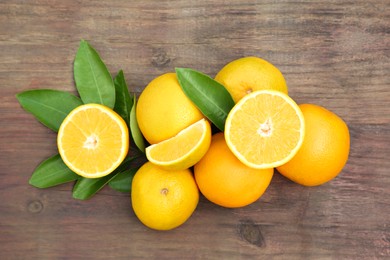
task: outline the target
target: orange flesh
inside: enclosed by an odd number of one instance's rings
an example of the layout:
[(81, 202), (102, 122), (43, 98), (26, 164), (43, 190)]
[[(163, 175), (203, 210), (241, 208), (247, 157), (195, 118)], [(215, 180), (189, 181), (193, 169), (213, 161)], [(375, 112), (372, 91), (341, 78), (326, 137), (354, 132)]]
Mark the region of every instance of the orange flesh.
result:
[(248, 161), (257, 165), (264, 164), (268, 164), (282, 159), (288, 157), (294, 147), (296, 147), (300, 140), (300, 132), (302, 128), (302, 123), (299, 118), (295, 109), (281, 97), (273, 95), (271, 99), (269, 95), (257, 95), (254, 99), (250, 100), (242, 105), (241, 109), (237, 110), (231, 121), (230, 140)]
[(77, 172), (79, 169), (87, 174), (99, 173), (107, 169), (112, 168), (113, 164), (118, 162), (118, 158), (123, 157), (123, 139), (122, 141), (123, 130), (111, 116), (104, 112), (97, 109), (90, 108), (77, 112), (67, 123), (62, 130), (63, 133), (60, 138), (59, 143), (61, 143), (60, 151), (63, 158), (65, 157), (65, 161), (71, 169)]

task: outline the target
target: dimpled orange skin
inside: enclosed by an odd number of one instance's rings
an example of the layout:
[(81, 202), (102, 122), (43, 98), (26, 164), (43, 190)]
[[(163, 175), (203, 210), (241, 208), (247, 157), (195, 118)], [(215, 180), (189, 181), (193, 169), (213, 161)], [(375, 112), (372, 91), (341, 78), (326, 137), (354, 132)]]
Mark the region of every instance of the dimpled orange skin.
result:
[(259, 199), (266, 190), (270, 183), (273, 176), (274, 169), (254, 169), (247, 166), (242, 163), (235, 157), (226, 144), (223, 133), (217, 133), (212, 137), (212, 141), (209, 149), (205, 156), (194, 166), (194, 173), (195, 179), (201, 192), (207, 199), (216, 204), (224, 207), (231, 208), (243, 207), (252, 203)]
[(303, 144), (295, 156), (287, 163), (276, 168), (280, 173), (289, 179), (299, 184), (306, 186), (317, 186), (325, 183), (336, 177), (342, 170), (348, 159), (350, 147), (350, 136), (348, 127), (344, 121), (338, 116), (332, 112), (320, 106), (311, 104), (303, 104), (299, 106), (304, 116), (306, 129)]

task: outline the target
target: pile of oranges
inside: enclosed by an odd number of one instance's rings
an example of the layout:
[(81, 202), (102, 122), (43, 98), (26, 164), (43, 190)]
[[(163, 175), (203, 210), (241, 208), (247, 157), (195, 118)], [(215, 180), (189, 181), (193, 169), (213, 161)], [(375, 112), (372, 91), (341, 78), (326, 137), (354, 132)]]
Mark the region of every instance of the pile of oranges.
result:
[[(149, 144), (145, 151), (147, 162), (138, 169), (131, 183), (131, 202), (135, 214), (144, 225), (157, 230), (169, 230), (180, 226), (190, 217), (197, 207), (200, 193), (211, 202), (223, 207), (234, 208), (246, 206), (258, 200), (264, 193), (271, 182), (275, 169), (285, 177), (301, 185), (310, 186), (321, 185), (336, 177), (342, 170), (348, 159), (350, 143), (349, 131), (345, 122), (335, 114), (320, 106), (312, 104), (298, 104), (289, 96), (286, 82), (281, 72), (269, 62), (257, 57), (246, 57), (230, 62), (219, 71), (215, 78), (230, 94), (233, 106), (226, 116), (224, 129), (217, 129), (213, 124), (184, 92), (180, 84), (176, 73), (167, 73), (159, 76), (151, 81), (142, 92), (136, 105), (136, 119), (140, 132)], [(87, 104), (78, 107), (67, 116), (60, 127), (57, 141), (60, 154), (65, 164), (74, 172), (86, 178), (96, 178), (109, 174), (123, 161), (129, 150), (129, 133), (125, 121), (110, 108), (95, 104)], [(212, 102), (205, 96), (204, 102)]]
[(201, 112), (184, 93), (175, 73), (168, 73), (161, 75), (150, 82), (141, 94), (136, 107), (136, 116), (139, 127), (146, 140), (151, 144), (145, 151), (149, 161), (138, 170), (132, 182), (131, 197), (134, 212), (143, 224), (153, 229), (162, 230), (172, 229), (184, 223), (196, 209), (199, 197), (198, 189), (210, 201), (220, 206), (231, 208), (243, 207), (257, 201), (266, 190), (270, 183), (275, 169), (290, 180), (305, 186), (317, 186), (329, 181), (338, 175), (347, 162), (350, 144), (349, 130), (345, 122), (335, 114), (325, 108), (312, 104), (297, 105), (288, 95), (288, 89), (282, 73), (272, 64), (260, 58), (254, 57), (246, 57), (233, 61), (222, 68), (214, 79), (222, 84), (233, 98), (235, 105), (227, 117), (224, 131), (215, 130)]

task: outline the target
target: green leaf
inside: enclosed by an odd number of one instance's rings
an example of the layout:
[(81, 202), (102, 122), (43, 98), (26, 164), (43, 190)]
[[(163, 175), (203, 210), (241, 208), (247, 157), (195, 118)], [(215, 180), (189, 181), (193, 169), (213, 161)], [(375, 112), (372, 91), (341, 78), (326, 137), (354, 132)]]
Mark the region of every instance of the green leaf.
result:
[(82, 100), (85, 104), (92, 103), (102, 104), (110, 108), (114, 108), (115, 102), (115, 87), (111, 76), (106, 66), (95, 49), (90, 46), (86, 40), (82, 40), (74, 61), (74, 76), (77, 89)]
[(61, 124), (70, 111), (79, 106), (83, 104), (81, 100), (77, 97), (67, 92), (57, 90), (45, 89), (38, 89), (36, 90), (28, 90), (17, 94), (16, 97), (23, 108), (27, 111), (34, 115), (37, 120), (52, 130), (57, 132)]
[(115, 87), (116, 95), (114, 110), (115, 111), (124, 119), (128, 126), (130, 126), (130, 111), (132, 107), (133, 103), (133, 100), (131, 99), (125, 79), (124, 74), (122, 70), (120, 70), (116, 77), (114, 79), (114, 83)]
[(224, 86), (219, 83), (207, 75), (192, 69), (184, 68), (176, 68), (178, 80), (184, 92), (187, 96), (199, 109), (212, 123), (222, 131), (224, 131), (224, 127), (227, 115), (235, 104), (231, 96)]
[(32, 175), (29, 181), (30, 184), (38, 188), (46, 188), (54, 186), (76, 180), (80, 177), (68, 168), (64, 163), (58, 153), (42, 162), (35, 170)]
[(76, 183), (76, 184), (73, 189), (73, 198), (77, 199), (84, 200), (88, 199), (98, 192), (101, 189), (113, 178), (118, 174), (118, 172), (114, 172), (106, 176), (99, 178), (87, 178), (81, 177)]
[(134, 142), (140, 151), (144, 153), (145, 151), (145, 144), (143, 136), (139, 128), (136, 117), (136, 95), (134, 95), (133, 100), (133, 106), (130, 113), (130, 129), (132, 137), (134, 141)]
[(108, 183), (109, 183), (111, 179), (115, 178), (116, 175), (124, 171), (128, 168), (130, 163), (136, 158), (133, 157), (126, 157), (125, 159), (119, 167), (109, 175), (99, 178), (88, 178), (80, 177), (76, 183), (76, 184), (73, 189), (73, 198), (83, 200), (89, 199), (90, 198), (100, 190)]
[(130, 192), (133, 178), (136, 172), (138, 171), (139, 167), (135, 168), (134, 168), (126, 170), (125, 171), (118, 174), (109, 182), (109, 185), (111, 188), (120, 192), (124, 192), (128, 193)]

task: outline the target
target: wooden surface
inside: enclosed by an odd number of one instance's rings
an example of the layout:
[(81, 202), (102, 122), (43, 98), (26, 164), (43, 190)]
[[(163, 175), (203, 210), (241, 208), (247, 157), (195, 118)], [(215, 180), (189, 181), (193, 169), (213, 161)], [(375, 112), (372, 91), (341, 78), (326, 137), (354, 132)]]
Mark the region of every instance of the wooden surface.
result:
[[(1, 0), (0, 6), (0, 259), (137, 259), (141, 258), (156, 259), (371, 259), (390, 258), (390, 52), (390, 9), (388, 0), (326, 1), (150, 1), (33, 1)], [(292, 97), (299, 103), (315, 103), (326, 107), (341, 116), (349, 125), (351, 136), (351, 151), (348, 163), (339, 177), (324, 186), (310, 188), (299, 186), (276, 174), (264, 196), (252, 205), (239, 209), (226, 209), (212, 204), (202, 197), (194, 215), (180, 228), (167, 232), (159, 232), (148, 229), (137, 220), (131, 208), (129, 195), (117, 192), (106, 187), (88, 201), (73, 200), (71, 196), (72, 183), (42, 190), (29, 186), (28, 180), (32, 172), (41, 161), (56, 152), (55, 134), (36, 121), (31, 115), (22, 110), (15, 98), (15, 93), (32, 88), (49, 88), (74, 92), (73, 61), (80, 39), (86, 39), (98, 50), (113, 76), (122, 68), (132, 92), (140, 93), (147, 83), (160, 74), (171, 71), (176, 67), (190, 67), (214, 76), (223, 65), (236, 58), (253, 55), (267, 59), (280, 68), (286, 79)]]

